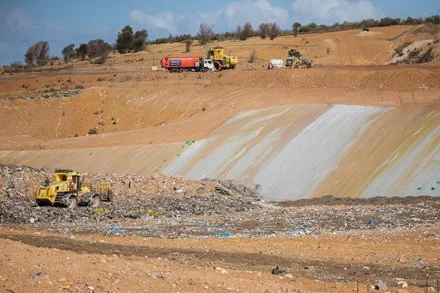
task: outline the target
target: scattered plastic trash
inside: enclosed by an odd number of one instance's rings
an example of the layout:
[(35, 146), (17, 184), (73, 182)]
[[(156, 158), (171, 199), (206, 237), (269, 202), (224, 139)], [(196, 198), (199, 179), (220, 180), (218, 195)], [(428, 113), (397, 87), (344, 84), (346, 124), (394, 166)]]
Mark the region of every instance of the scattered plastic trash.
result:
[(220, 238), (228, 238), (232, 236), (233, 235), (232, 232), (226, 231), (222, 231), (220, 232), (214, 232), (214, 235)]
[(42, 272), (37, 272), (33, 274), (32, 273), (32, 278), (35, 279), (40, 278), (38, 277), (43, 277), (47, 279), (49, 279), (49, 275), (41, 273)]
[(387, 285), (384, 281), (380, 280), (378, 280), (374, 287), (376, 291), (377, 290), (381, 290), (383, 291), (388, 290), (388, 286)]
[(188, 140), (185, 142), (185, 146), (186, 145), (190, 146), (196, 142), (195, 140)]
[(80, 231), (80, 229), (76, 227), (77, 228), (74, 228), (73, 227), (72, 232), (77, 233), (81, 232)]
[(303, 229), (294, 229), (287, 232), (287, 233), (292, 236), (297, 236), (306, 235), (307, 233), (307, 231)]
[(374, 219), (370, 219), (368, 223), (368, 224), (372, 226), (376, 225), (376, 223)]
[(109, 231), (113, 232), (116, 231), (120, 231), (123, 229), (119, 226), (114, 226), (110, 227)]
[(413, 264), (418, 265), (424, 265), (424, 261), (423, 260), (419, 258), (420, 259), (414, 259), (410, 262)]

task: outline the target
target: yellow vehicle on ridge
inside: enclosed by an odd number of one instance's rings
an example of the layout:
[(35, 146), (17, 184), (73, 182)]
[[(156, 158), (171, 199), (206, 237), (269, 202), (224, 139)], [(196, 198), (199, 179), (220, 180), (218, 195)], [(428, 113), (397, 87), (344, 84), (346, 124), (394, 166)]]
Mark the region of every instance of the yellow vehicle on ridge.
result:
[(236, 56), (229, 56), (224, 54), (224, 48), (222, 47), (212, 47), (214, 48), (210, 48), (207, 52), (207, 59), (211, 59), (213, 61), (216, 71), (220, 71), (224, 69), (234, 69), (235, 67), (238, 63), (238, 57)]
[(107, 182), (100, 183), (93, 186), (89, 186), (83, 183), (81, 179), (81, 175), (79, 172), (75, 172), (69, 169), (56, 169), (53, 175), (54, 179), (51, 183), (47, 178), (44, 185), (38, 187), (35, 198), (38, 205), (44, 205), (46, 204), (63, 206), (71, 208), (75, 208), (79, 205), (89, 205), (93, 207), (99, 207), (102, 201), (112, 201), (113, 197), (113, 193), (111, 189), (111, 185)]

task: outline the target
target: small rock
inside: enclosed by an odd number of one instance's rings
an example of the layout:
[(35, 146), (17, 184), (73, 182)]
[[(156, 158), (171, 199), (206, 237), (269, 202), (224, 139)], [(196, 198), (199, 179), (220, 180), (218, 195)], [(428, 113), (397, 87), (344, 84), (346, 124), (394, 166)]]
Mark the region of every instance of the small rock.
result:
[(286, 271), (281, 269), (278, 266), (272, 269), (272, 274), (275, 275), (281, 275), (286, 274)]

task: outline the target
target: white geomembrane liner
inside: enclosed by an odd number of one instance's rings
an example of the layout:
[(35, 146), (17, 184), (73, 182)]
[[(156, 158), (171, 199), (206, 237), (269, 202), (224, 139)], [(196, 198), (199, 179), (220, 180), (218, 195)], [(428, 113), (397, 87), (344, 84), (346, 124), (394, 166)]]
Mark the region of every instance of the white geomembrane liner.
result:
[(365, 129), (364, 125), (377, 115), (384, 112), (387, 108), (355, 106), (341, 106), (337, 105), (322, 115), (296, 136), (277, 154), (275, 154), (270, 163), (260, 170), (253, 180), (253, 182), (262, 186), (262, 192), (267, 198), (282, 199), (296, 199), (308, 197), (319, 184), (334, 170), (345, 153)]
[[(433, 131), (406, 154), (397, 158), (397, 154), (392, 153), (392, 158), (383, 163), (390, 165), (388, 169), (372, 182), (362, 195), (365, 197), (369, 197), (386, 194), (395, 196), (416, 195), (438, 195), (440, 187), (436, 182), (440, 179), (440, 126), (437, 126)], [(437, 143), (436, 147), (428, 153), (424, 153), (427, 146), (433, 143)]]

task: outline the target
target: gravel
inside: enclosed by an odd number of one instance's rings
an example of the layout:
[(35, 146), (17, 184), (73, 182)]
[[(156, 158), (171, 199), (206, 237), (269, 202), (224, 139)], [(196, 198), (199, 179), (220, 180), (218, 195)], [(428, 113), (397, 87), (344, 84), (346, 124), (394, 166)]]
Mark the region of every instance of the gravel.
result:
[(298, 237), (302, 235), (316, 235), (361, 230), (380, 229), (384, 230), (399, 229), (412, 229), (416, 227), (432, 227), (440, 225), (440, 198), (430, 197), (354, 199), (327, 198), (295, 201), (266, 202), (258, 195), (259, 186), (244, 185), (233, 181), (210, 180), (194, 181), (159, 175), (150, 176), (105, 174), (84, 174), (87, 182), (94, 183), (105, 180), (110, 182), (115, 193), (114, 201), (110, 203), (103, 203), (100, 208), (80, 207), (72, 210), (67, 208), (47, 206), (40, 207), (36, 205), (33, 197), (37, 186), (52, 174), (50, 170), (42, 170), (21, 166), (0, 166), (0, 225), (29, 226), (44, 228), (54, 231), (100, 233), (118, 235), (136, 235), (172, 238), (179, 237), (242, 237), (277, 236)]

